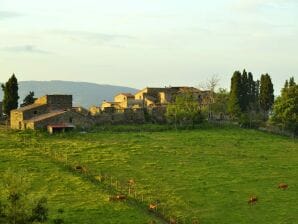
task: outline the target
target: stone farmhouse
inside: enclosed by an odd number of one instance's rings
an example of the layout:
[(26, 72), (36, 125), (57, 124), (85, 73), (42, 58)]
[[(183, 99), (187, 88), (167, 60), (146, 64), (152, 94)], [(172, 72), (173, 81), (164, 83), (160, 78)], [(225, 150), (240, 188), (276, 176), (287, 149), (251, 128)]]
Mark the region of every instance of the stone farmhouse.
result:
[(121, 93), (115, 96), (113, 102), (104, 101), (100, 107), (91, 107), (90, 110), (91, 114), (99, 113), (102, 111), (117, 111), (127, 109), (150, 109), (158, 107), (165, 107), (166, 105), (175, 101), (175, 97), (180, 94), (192, 94), (197, 101), (203, 106), (208, 104), (210, 100), (209, 97), (209, 91), (202, 91), (197, 89), (193, 87), (174, 87), (156, 88), (146, 87), (133, 95), (130, 93)]
[(101, 110), (104, 111), (111, 110), (111, 108), (114, 108), (116, 110), (120, 111), (126, 109), (136, 109), (143, 108), (143, 101), (141, 100), (136, 100), (134, 95), (133, 95), (130, 93), (119, 93), (114, 97), (114, 101), (112, 102), (110, 102), (104, 101), (101, 106)]
[(135, 94), (135, 99), (144, 101), (143, 102), (143, 107), (147, 108), (150, 107), (166, 106), (167, 104), (172, 103), (174, 102), (177, 95), (186, 94), (190, 94), (194, 96), (195, 100), (197, 100), (201, 105), (205, 104), (204, 105), (208, 103), (208, 99), (207, 101), (209, 91), (202, 91), (193, 87), (173, 87), (157, 88), (153, 88), (147, 87), (140, 91)]
[(206, 91), (201, 91), (193, 87), (175, 87), (155, 88), (147, 87), (133, 95), (130, 93), (120, 93), (115, 96), (112, 102), (105, 101), (99, 106), (93, 106), (88, 110), (81, 107), (73, 107), (72, 102), (72, 95), (47, 95), (37, 99), (33, 104), (13, 110), (11, 111), (10, 120), (11, 128), (20, 130), (31, 129), (46, 129), (50, 132), (64, 131), (76, 128), (88, 128), (95, 125), (110, 124), (126, 124), (145, 123), (149, 115), (151, 122), (162, 123), (166, 121), (165, 114), (167, 104), (174, 102), (177, 95), (184, 94), (192, 94), (202, 107), (210, 103), (210, 93)]
[(120, 93), (115, 96), (112, 102), (108, 101), (104, 101), (100, 106), (92, 106), (89, 110), (90, 114), (97, 118), (101, 117), (102, 118), (110, 114), (112, 118), (116, 116), (120, 117), (124, 113), (128, 113), (128, 112), (134, 116), (138, 115), (139, 119), (137, 120), (139, 121), (143, 119), (140, 119), (140, 115), (146, 112), (150, 115), (152, 120), (159, 123), (165, 122), (165, 116), (166, 108), (167, 104), (174, 102), (177, 95), (184, 94), (191, 94), (199, 103), (202, 107), (208, 105), (210, 102), (210, 91), (202, 91), (193, 87), (171, 87), (157, 88), (147, 87), (134, 94), (128, 93)]
[(10, 122), (12, 129), (26, 130), (24, 129), (43, 129), (47, 128), (51, 132), (68, 130), (77, 127), (87, 128), (93, 125), (94, 123), (93, 119), (83, 113), (82, 114), (78, 108), (72, 108), (72, 95), (47, 95), (37, 99), (33, 104), (11, 111)]

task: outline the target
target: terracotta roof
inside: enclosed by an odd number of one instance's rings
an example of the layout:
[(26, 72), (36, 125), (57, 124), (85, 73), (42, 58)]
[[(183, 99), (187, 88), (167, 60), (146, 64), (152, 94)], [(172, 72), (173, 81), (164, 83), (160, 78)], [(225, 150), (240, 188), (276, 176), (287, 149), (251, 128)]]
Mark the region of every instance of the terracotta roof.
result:
[(34, 104), (36, 103), (32, 104), (27, 106), (21, 107), (17, 109), (11, 111), (20, 111), (21, 112), (29, 110), (43, 106), (45, 106), (45, 104)]
[(25, 120), (26, 124), (28, 122), (36, 122), (44, 120), (50, 118), (66, 113), (67, 111), (62, 110), (58, 110), (56, 111), (52, 111), (52, 112), (37, 116), (32, 118), (28, 120)]

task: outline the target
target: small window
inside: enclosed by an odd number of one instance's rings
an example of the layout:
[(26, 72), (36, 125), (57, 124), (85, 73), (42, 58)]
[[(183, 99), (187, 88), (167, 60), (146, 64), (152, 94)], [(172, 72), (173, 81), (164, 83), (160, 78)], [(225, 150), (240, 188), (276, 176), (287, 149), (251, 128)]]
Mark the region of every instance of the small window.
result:
[(73, 118), (71, 116), (69, 119), (69, 123), (72, 123), (73, 122)]
[(34, 115), (38, 114), (38, 111), (34, 111)]

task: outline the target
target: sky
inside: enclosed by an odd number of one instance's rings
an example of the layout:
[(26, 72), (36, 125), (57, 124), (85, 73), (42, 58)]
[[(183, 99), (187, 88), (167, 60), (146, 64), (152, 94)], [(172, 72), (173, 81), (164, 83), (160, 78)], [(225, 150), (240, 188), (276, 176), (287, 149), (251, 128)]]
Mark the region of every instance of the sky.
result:
[(14, 72), (20, 81), (31, 80), (58, 80), (81, 81), (133, 87), (140, 89), (146, 86), (177, 86), (181, 85), (202, 86), (214, 75), (220, 79), (220, 87), (229, 88), (231, 76), (235, 70), (243, 70), (252, 71), (256, 80), (262, 73), (269, 73), (275, 83), (276, 95), (286, 79), (293, 75), (298, 80), (298, 0), (172, 0), (41, 0), (0, 0), (0, 82), (5, 82)]

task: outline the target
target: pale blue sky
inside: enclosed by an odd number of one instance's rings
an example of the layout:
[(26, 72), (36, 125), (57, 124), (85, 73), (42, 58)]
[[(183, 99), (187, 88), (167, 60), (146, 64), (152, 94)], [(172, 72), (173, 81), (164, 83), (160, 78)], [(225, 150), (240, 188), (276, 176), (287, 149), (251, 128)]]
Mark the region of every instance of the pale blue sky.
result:
[(8, 0), (0, 0), (0, 82), (5, 81), (14, 71), (20, 80), (66, 80), (95, 82), (101, 84), (113, 84), (141, 88), (145, 86), (186, 85), (197, 86), (213, 75), (219, 75), (222, 87), (229, 87), (230, 77), (234, 70), (246, 69), (253, 72), (257, 78), (262, 73), (268, 72), (272, 77), (278, 91), (284, 80), (291, 76), (298, 77), (298, 0), (213, 0), (209, 1), (193, 0)]

